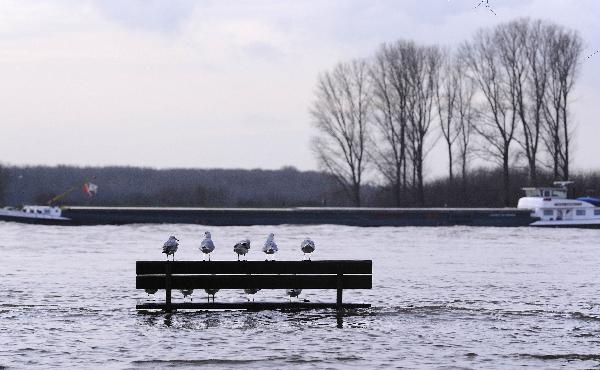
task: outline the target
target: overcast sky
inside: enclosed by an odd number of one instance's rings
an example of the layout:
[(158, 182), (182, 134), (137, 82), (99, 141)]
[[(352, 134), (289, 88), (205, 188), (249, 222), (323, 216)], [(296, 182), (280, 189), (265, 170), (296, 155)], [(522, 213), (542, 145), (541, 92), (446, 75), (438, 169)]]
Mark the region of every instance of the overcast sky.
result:
[[(150, 0), (46, 1), (3, 0), (0, 5), (0, 162), (7, 164), (137, 165), (162, 168), (171, 167), (278, 168), (288, 164), (304, 170), (318, 168), (308, 144), (313, 133), (309, 111), (318, 74), (340, 61), (370, 56), (381, 43), (402, 39), (453, 46), (470, 37), (476, 29), (520, 17), (549, 19), (580, 31), (585, 41), (585, 53), (591, 54), (600, 48), (600, 0), (488, 0), (496, 15), (482, 7), (474, 8), (479, 0), (427, 0), (363, 1), (341, 0), (314, 1), (282, 0), (220, 1)], [(599, 121), (600, 113), (600, 53), (584, 61), (575, 95), (573, 117), (578, 126), (574, 157), (575, 167), (600, 169)], [(432, 152), (427, 163), (429, 177), (445, 173), (446, 162), (442, 151)]]

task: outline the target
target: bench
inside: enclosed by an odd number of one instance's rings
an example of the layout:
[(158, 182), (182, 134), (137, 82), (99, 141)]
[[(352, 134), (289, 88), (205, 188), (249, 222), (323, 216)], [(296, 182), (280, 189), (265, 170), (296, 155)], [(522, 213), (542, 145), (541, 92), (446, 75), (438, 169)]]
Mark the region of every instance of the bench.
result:
[[(343, 289), (372, 289), (372, 260), (322, 260), (320, 261), (136, 261), (136, 289), (154, 289), (165, 290), (165, 299), (163, 303), (150, 302), (136, 305), (136, 309), (160, 309), (170, 312), (177, 309), (232, 309), (255, 310), (302, 309), (316, 309), (333, 308), (339, 311), (349, 308), (368, 308), (371, 304), (342, 303)], [(171, 297), (171, 289), (337, 289), (337, 299), (335, 303), (309, 302), (206, 302), (201, 303), (191, 302), (173, 303)]]

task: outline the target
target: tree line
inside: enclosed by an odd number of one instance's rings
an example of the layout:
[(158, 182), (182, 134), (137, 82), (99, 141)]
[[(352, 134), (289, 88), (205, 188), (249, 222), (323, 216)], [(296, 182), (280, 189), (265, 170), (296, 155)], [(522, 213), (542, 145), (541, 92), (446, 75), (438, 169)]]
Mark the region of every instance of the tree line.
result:
[[(158, 169), (131, 167), (18, 166), (0, 166), (0, 206), (17, 206), (29, 204), (43, 205), (49, 200), (71, 188), (75, 189), (55, 205), (106, 206), (186, 207), (281, 207), (352, 206), (353, 202), (341, 188), (336, 179), (328, 173), (312, 171), (299, 171), (291, 167), (274, 170), (210, 169)], [(501, 195), (502, 184), (497, 180), (501, 175), (502, 169), (474, 168), (469, 170), (469, 181), (464, 185), (460, 182), (451, 182), (448, 177), (424, 183), (424, 193), (429, 207), (501, 207), (504, 201)], [(368, 183), (361, 186), (363, 205), (370, 207), (394, 207), (395, 198), (388, 186)], [(571, 196), (597, 195), (600, 188), (600, 172), (572, 173), (572, 178), (575, 182)], [(511, 170), (510, 203), (514, 207), (522, 194), (520, 187), (529, 180), (527, 170)], [(99, 186), (98, 194), (91, 198), (86, 196), (81, 188), (84, 181), (91, 181)], [(538, 180), (546, 183), (552, 180), (552, 172), (543, 172)], [(416, 205), (418, 200), (409, 193), (404, 201), (410, 206)]]
[[(14, 206), (29, 204), (44, 204), (57, 195), (73, 189), (69, 194), (59, 201), (56, 205), (127, 206), (215, 207), (290, 207), (299, 206), (350, 205), (330, 175), (314, 171), (299, 171), (292, 167), (285, 167), (279, 170), (207, 169), (159, 169), (132, 167), (21, 166), (0, 166), (0, 204)], [(90, 181), (99, 186), (97, 196), (87, 197), (82, 190), (82, 186), (85, 181)]]
[[(133, 167), (17, 166), (0, 166), (0, 205), (46, 204), (49, 199), (74, 187), (74, 191), (59, 201), (56, 205), (113, 206), (227, 207), (280, 207), (350, 206), (354, 203), (347, 196), (333, 176), (327, 173), (312, 171), (299, 171), (291, 167), (274, 170), (208, 169), (157, 169)], [(446, 178), (424, 183), (424, 193), (430, 207), (498, 207), (504, 205), (500, 190), (502, 185), (497, 179), (501, 174), (501, 169), (475, 168), (469, 171), (469, 180), (464, 187), (461, 182), (453, 182)], [(395, 205), (395, 199), (388, 186), (364, 183), (361, 188), (364, 206), (375, 207), (391, 207)], [(600, 172), (571, 174), (575, 184), (571, 196), (599, 195), (596, 189), (600, 189)], [(511, 178), (515, 179), (510, 186), (510, 204), (514, 207), (522, 193), (519, 187), (528, 180), (528, 172), (523, 170), (511, 170)], [(91, 198), (86, 196), (81, 189), (83, 182), (90, 180), (99, 186), (98, 194)], [(540, 175), (540, 181), (548, 182), (552, 180), (552, 172), (545, 172)], [(416, 205), (418, 200), (408, 193), (406, 201), (409, 205)]]
[(372, 56), (340, 63), (319, 76), (311, 114), (318, 133), (313, 139), (312, 148), (323, 170), (335, 179), (355, 206), (364, 205), (363, 185), (369, 181), (381, 184), (391, 192), (395, 206), (426, 205), (425, 162), (428, 153), (436, 143), (444, 143), (448, 158), (448, 186), (466, 192), (472, 171), (471, 163), (478, 159), (494, 162), (500, 170), (502, 206), (512, 205), (514, 191), (511, 178), (526, 168), (527, 178), (518, 185), (538, 185), (541, 180), (568, 180), (571, 176), (573, 126), (570, 111), (572, 92), (578, 75), (582, 50), (582, 40), (577, 32), (548, 21), (525, 19), (519, 19), (491, 28), (480, 29), (473, 37), (453, 49), (432, 45), (422, 45), (406, 40), (382, 44)]

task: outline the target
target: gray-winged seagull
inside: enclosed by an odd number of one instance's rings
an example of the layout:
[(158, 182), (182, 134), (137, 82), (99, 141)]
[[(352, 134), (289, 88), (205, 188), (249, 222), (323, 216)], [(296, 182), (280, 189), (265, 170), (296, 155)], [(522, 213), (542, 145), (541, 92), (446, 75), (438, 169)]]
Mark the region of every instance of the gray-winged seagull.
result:
[[(303, 253), (303, 260), (305, 259), (306, 255), (312, 253), (315, 249), (315, 243), (310, 239), (305, 239), (301, 244), (301, 249)], [(309, 255), (308, 260), (310, 260), (310, 256)]]
[[(277, 252), (278, 251), (278, 247), (275, 241), (274, 240), (274, 234), (270, 233), (268, 236), (267, 240), (266, 240), (263, 248), (263, 252), (268, 255), (273, 255)], [(273, 260), (274, 260), (274, 256), (273, 256)]]
[(241, 255), (245, 256), (248, 252), (250, 248), (250, 241), (249, 239), (245, 239), (241, 241), (240, 241), (234, 245), (233, 249), (236, 254), (237, 254), (238, 260), (239, 262), (240, 258), (240, 254)]
[(174, 260), (174, 255), (178, 248), (179, 243), (178, 242), (179, 240), (174, 236), (170, 236), (170, 237), (163, 245), (163, 251), (162, 253), (166, 254), (168, 261), (168, 256), (172, 254), (173, 256), (173, 262)]
[(204, 255), (208, 255), (209, 262), (210, 260), (210, 253), (215, 250), (215, 246), (211, 238), (211, 235), (209, 231), (205, 231), (205, 237), (202, 241), (200, 247), (200, 249), (203, 253), (203, 261), (205, 257)]

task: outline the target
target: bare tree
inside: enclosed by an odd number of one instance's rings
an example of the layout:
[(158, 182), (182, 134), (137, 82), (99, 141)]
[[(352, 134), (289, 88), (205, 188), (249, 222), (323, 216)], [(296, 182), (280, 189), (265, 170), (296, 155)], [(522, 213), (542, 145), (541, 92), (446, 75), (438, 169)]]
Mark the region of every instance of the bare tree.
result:
[(450, 184), (454, 183), (453, 162), (453, 144), (458, 138), (460, 134), (455, 116), (457, 101), (457, 96), (461, 77), (457, 68), (457, 62), (455, 57), (451, 56), (446, 53), (444, 59), (440, 81), (439, 88), (435, 89), (436, 95), (436, 104), (442, 135), (446, 143), (448, 158), (448, 171)]
[[(516, 133), (515, 140), (521, 147), (527, 159), (530, 180), (534, 185), (537, 181), (537, 157), (540, 129), (540, 121), (530, 120), (530, 108), (529, 90), (530, 70), (528, 60), (530, 49), (535, 53), (535, 46), (528, 42), (530, 35), (530, 23), (528, 19), (521, 19), (497, 26), (494, 30), (494, 37), (499, 53), (499, 62), (506, 77), (505, 93), (509, 107), (520, 123), (519, 128)], [(535, 90), (534, 95), (539, 93)], [(543, 96), (543, 91), (540, 92)]]
[(408, 99), (408, 139), (409, 155), (412, 161), (413, 175), (413, 187), (415, 187), (418, 204), (423, 206), (425, 202), (424, 191), (424, 160), (427, 152), (426, 139), (431, 127), (434, 103), (439, 83), (439, 76), (442, 58), (441, 50), (436, 46), (429, 47), (417, 47), (410, 53), (406, 64), (408, 84), (411, 92)]
[(314, 124), (321, 134), (313, 140), (313, 148), (323, 168), (334, 176), (353, 201), (356, 206), (361, 206), (361, 186), (366, 165), (366, 150), (371, 102), (368, 80), (368, 67), (365, 61), (355, 60), (349, 63), (340, 63), (330, 72), (325, 72), (320, 76), (317, 87), (316, 98), (311, 110)]
[(382, 145), (373, 146), (372, 154), (378, 170), (394, 189), (396, 205), (400, 205), (402, 194), (406, 194), (407, 174), (409, 167), (412, 172), (411, 184), (419, 204), (423, 205), (425, 201), (423, 175), (424, 160), (427, 153), (426, 141), (431, 125), (442, 57), (439, 47), (421, 47), (412, 42), (399, 41), (391, 45), (384, 45), (380, 48), (373, 61), (370, 74), (373, 92), (373, 114), (376, 131)]
[(529, 77), (527, 81), (527, 96), (529, 100), (529, 104), (527, 108), (523, 105), (520, 106), (519, 113), (521, 117), (523, 130), (523, 139), (519, 142), (525, 151), (529, 166), (529, 174), (530, 180), (533, 185), (537, 185), (538, 181), (538, 154), (543, 135), (544, 123), (544, 104), (548, 83), (548, 60), (550, 48), (547, 39), (552, 33), (554, 26), (538, 20), (531, 23), (526, 43), (526, 55), (529, 71)]
[(561, 178), (567, 180), (570, 174), (570, 155), (572, 132), (569, 117), (570, 95), (578, 74), (582, 49), (582, 40), (577, 32), (556, 27), (548, 31), (549, 48), (548, 67), (548, 90), (545, 96), (544, 113), (546, 121), (546, 134), (544, 138), (545, 145), (552, 159), (553, 175), (555, 179)]
[(400, 41), (391, 45), (383, 44), (374, 57), (371, 67), (371, 75), (373, 94), (373, 114), (377, 137), (379, 144), (372, 146), (373, 161), (379, 171), (389, 184), (394, 194), (396, 206), (401, 206), (403, 196), (406, 192), (406, 179), (407, 159), (406, 150), (407, 102), (407, 88), (406, 73), (403, 67), (403, 59), (407, 47), (413, 43)]
[(510, 200), (510, 166), (511, 146), (514, 140), (517, 123), (517, 115), (512, 109), (515, 97), (507, 93), (506, 86), (510, 86), (509, 76), (502, 67), (500, 51), (497, 45), (498, 39), (494, 31), (486, 30), (480, 30), (475, 36), (471, 42), (466, 42), (461, 48), (462, 57), (467, 61), (471, 77), (476, 81), (482, 94), (485, 109), (480, 111), (478, 124), (473, 126), (474, 130), (483, 138), (486, 144), (483, 148), (484, 152), (488, 154), (490, 158), (499, 162), (502, 168), (503, 180), (503, 204), (508, 207)]
[(456, 93), (455, 104), (456, 126), (458, 150), (458, 158), (461, 171), (461, 179), (463, 191), (466, 190), (468, 164), (471, 158), (471, 146), (473, 127), (473, 123), (475, 118), (475, 114), (473, 105), (476, 88), (474, 80), (466, 76), (466, 72), (467, 66), (464, 60), (459, 57), (455, 57), (454, 73), (459, 76)]
[(391, 79), (393, 90), (397, 99), (397, 103), (394, 111), (395, 119), (399, 125), (399, 133), (403, 148), (401, 152), (402, 176), (402, 192), (406, 194), (408, 182), (407, 180), (409, 168), (409, 163), (408, 159), (409, 155), (407, 144), (409, 112), (409, 97), (411, 93), (411, 88), (406, 67), (410, 58), (411, 53), (417, 48), (413, 41), (399, 41), (394, 44), (390, 54), (390, 61), (389, 65), (391, 73)]

